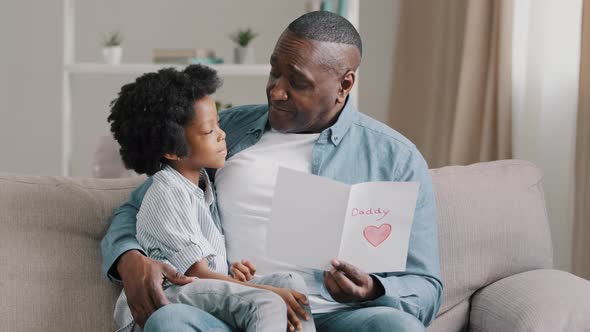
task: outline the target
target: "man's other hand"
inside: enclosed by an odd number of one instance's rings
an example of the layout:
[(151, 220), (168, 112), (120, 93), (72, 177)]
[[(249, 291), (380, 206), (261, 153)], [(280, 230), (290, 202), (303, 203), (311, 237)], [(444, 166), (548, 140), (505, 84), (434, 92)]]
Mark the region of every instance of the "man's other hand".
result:
[(384, 294), (385, 292), (380, 282), (367, 273), (348, 263), (336, 260), (332, 260), (333, 269), (329, 271), (324, 271), (324, 285), (334, 300), (341, 303), (359, 302), (373, 300)]
[(151, 314), (159, 308), (170, 303), (164, 293), (162, 283), (166, 280), (178, 285), (184, 285), (192, 282), (193, 278), (188, 277), (178, 272), (168, 264), (146, 257), (136, 250), (132, 250), (123, 254), (117, 264), (117, 270), (123, 282), (124, 288), (132, 315), (136, 323), (143, 328), (144, 324)]

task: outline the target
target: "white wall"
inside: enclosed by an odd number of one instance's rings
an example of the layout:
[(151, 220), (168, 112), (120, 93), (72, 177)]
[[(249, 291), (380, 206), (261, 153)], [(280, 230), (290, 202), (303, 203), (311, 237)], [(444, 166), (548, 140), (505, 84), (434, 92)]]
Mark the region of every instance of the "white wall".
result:
[(515, 158), (530, 160), (539, 166), (544, 173), (544, 188), (554, 248), (554, 264), (557, 269), (571, 270), (571, 259), (573, 228), (573, 185), (575, 140), (580, 53), (582, 0), (575, 0), (559, 2), (550, 0), (520, 0), (516, 2), (513, 51), (514, 62), (513, 67), (513, 149)]
[[(0, 31), (2, 38), (0, 89), (3, 105), (0, 109), (0, 172), (11, 172), (60, 175), (61, 134), (61, 102), (62, 20), (63, 14), (62, 1), (3, 0), (0, 5)], [(249, 26), (262, 34), (252, 43), (256, 48), (257, 62), (266, 63), (278, 36), (289, 22), (304, 12), (304, 2), (299, 0), (213, 1), (177, 0), (169, 1), (147, 0), (105, 1), (75, 0), (76, 16), (76, 62), (101, 62), (101, 33), (119, 29), (125, 36), (123, 62), (142, 62), (151, 61), (152, 48), (197, 47), (214, 49), (218, 55), (231, 62), (233, 45), (227, 36), (236, 28)], [(360, 27), (365, 49), (361, 73), (359, 97), (360, 110), (381, 120), (386, 120), (390, 84), (397, 5), (399, 1), (380, 0), (376, 1), (360, 1)], [(72, 78), (73, 93), (72, 176), (90, 176), (92, 161), (97, 140), (102, 135), (109, 135), (107, 122), (108, 104), (115, 96), (121, 85), (133, 80), (135, 76), (111, 75), (103, 76), (80, 74)], [(216, 98), (233, 104), (264, 103), (266, 77), (227, 77)]]
[(59, 110), (61, 91), (60, 79), (61, 71), (61, 8), (52, 1), (12, 0), (2, 0), (0, 4), (0, 81), (0, 171), (36, 174), (60, 174), (60, 156), (61, 122)]
[(359, 72), (359, 110), (381, 121), (387, 123), (389, 119), (390, 97), (392, 86), (395, 42), (397, 37), (398, 12), (400, 0), (361, 1), (359, 13), (360, 18), (359, 28), (363, 41), (363, 57)]

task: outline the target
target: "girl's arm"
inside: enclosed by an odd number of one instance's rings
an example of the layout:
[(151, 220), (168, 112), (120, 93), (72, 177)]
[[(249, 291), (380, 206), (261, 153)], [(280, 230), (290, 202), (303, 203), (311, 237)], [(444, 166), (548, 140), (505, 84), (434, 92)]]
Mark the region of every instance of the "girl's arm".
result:
[(208, 264), (207, 259), (203, 259), (193, 264), (189, 268), (185, 273), (186, 276), (197, 277), (201, 279), (211, 279), (222, 280), (231, 282), (251, 287), (268, 290), (274, 291), (278, 288), (274, 287), (265, 285), (258, 285), (245, 282), (234, 279), (229, 276), (212, 271), (208, 268)]

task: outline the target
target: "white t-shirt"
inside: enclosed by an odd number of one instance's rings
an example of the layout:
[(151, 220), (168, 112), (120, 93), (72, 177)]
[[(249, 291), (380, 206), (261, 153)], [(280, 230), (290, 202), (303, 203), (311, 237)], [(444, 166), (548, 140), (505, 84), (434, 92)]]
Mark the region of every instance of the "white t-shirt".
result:
[(248, 258), (257, 266), (257, 273), (262, 275), (282, 271), (291, 271), (299, 273), (307, 283), (311, 308), (313, 313), (323, 313), (335, 311), (349, 306), (324, 299), (319, 294), (328, 294), (314, 275), (313, 270), (275, 262), (264, 259), (265, 242), (270, 223), (270, 216), (277, 172), (280, 166), (304, 172), (311, 173), (311, 161), (313, 147), (320, 134), (284, 134), (272, 130), (266, 132), (256, 144), (238, 153), (228, 160), (223, 168), (218, 170), (215, 177), (219, 210), (226, 240), (227, 252), (229, 263)]

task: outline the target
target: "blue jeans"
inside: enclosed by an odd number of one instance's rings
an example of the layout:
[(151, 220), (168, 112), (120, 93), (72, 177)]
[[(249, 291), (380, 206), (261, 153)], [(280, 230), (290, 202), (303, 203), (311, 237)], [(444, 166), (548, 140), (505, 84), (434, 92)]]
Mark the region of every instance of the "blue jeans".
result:
[[(426, 330), (420, 321), (413, 316), (399, 310), (387, 307), (368, 307), (353, 310), (324, 314), (315, 314), (314, 318), (317, 331), (344, 331), (399, 332), (404, 331), (421, 332)], [(231, 328), (220, 320), (206, 312), (189, 305), (179, 304), (170, 304), (158, 310), (149, 317), (143, 332), (166, 332), (170, 331), (187, 332), (233, 332)]]
[(397, 309), (386, 307), (367, 307), (324, 314), (318, 314), (314, 315), (314, 319), (316, 326), (318, 332), (346, 331), (357, 332), (363, 331), (380, 332), (422, 332), (426, 331), (424, 325), (414, 316)]
[(145, 324), (143, 331), (146, 332), (233, 332), (229, 326), (217, 318), (210, 314), (193, 306), (184, 304), (169, 304), (155, 311), (148, 319)]

